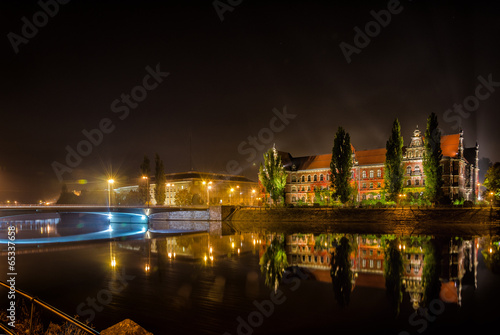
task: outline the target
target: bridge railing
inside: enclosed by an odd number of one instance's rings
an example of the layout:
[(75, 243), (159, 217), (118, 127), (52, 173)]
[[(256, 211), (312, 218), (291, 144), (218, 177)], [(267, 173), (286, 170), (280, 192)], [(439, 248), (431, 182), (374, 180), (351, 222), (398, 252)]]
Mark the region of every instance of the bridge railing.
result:
[[(41, 300), (37, 298), (32, 296), (25, 292), (17, 289), (12, 290), (12, 288), (7, 284), (1, 281), (0, 280), (0, 285), (30, 300), (31, 302), (30, 314), (29, 327), (29, 334), (32, 334), (33, 328), (33, 324), (34, 310), (35, 304), (56, 315), (60, 317), (81, 330), (88, 334), (92, 334), (99, 335), (100, 333), (87, 325), (63, 312), (56, 308)], [(8, 328), (0, 323), (0, 328), (4, 330), (9, 334), (14, 334), (11, 329)]]

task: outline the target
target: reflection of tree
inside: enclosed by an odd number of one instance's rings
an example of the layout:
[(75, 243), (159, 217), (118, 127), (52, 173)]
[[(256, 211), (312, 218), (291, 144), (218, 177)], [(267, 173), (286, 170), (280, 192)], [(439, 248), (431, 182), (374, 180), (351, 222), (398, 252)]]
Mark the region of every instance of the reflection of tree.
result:
[(500, 273), (500, 261), (499, 242), (497, 241), (493, 242), (493, 241), (488, 242), (490, 243), (485, 244), (485, 247), (481, 252), (483, 256), (485, 263), (486, 267), (493, 272), (493, 273), (498, 274)]
[(437, 245), (435, 240), (429, 240), (424, 245), (424, 264), (422, 272), (422, 284), (424, 288), (423, 301), (423, 306), (428, 306), (431, 301), (439, 297), (441, 287), (441, 283), (439, 279), (440, 269), (440, 254), (438, 251), (439, 249)]
[(352, 277), (351, 264), (349, 259), (351, 248), (348, 240), (345, 236), (340, 239), (339, 244), (336, 245), (331, 257), (331, 273), (334, 295), (340, 307), (348, 306), (350, 299), (350, 295), (352, 287)]
[(276, 236), (267, 248), (266, 252), (263, 255), (260, 260), (260, 265), (261, 271), (265, 278), (265, 283), (268, 287), (273, 288), (277, 292), (278, 287), (286, 267), (288, 266), (287, 257), (285, 250), (284, 242), (281, 242)]
[(386, 291), (387, 294), (390, 299), (397, 316), (399, 314), (400, 304), (402, 301), (402, 286), (403, 264), (403, 259), (399, 247), (397, 238), (390, 241), (386, 241), (386, 247), (384, 253), (384, 272)]

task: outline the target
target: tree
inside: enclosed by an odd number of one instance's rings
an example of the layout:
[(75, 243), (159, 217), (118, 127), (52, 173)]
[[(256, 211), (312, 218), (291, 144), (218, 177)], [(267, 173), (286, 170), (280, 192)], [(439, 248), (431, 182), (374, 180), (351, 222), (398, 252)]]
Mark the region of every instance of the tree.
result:
[(261, 163), (259, 171), (259, 179), (265, 189), (269, 194), (275, 205), (279, 199), (283, 199), (284, 188), (285, 188), (287, 176), (282, 163), (281, 158), (278, 153), (274, 146), (270, 149), (264, 154), (264, 165)]
[(438, 201), (443, 196), (442, 188), (443, 182), (441, 165), (440, 165), (442, 157), (441, 142), (441, 132), (438, 126), (437, 116), (432, 112), (427, 121), (427, 125), (424, 142), (425, 152), (423, 162), (423, 166), (425, 177), (425, 194), (428, 200), (434, 203)]
[(403, 159), (403, 146), (404, 142), (402, 137), (400, 124), (397, 117), (393, 123), (391, 135), (386, 144), (386, 155), (384, 179), (385, 185), (385, 190), (386, 190), (388, 199), (395, 201), (403, 189), (404, 177), (404, 168), (402, 163)]
[(280, 242), (276, 236), (271, 243), (267, 248), (266, 251), (260, 259), (259, 261), (261, 272), (265, 279), (265, 283), (268, 287), (273, 288), (276, 293), (286, 267), (288, 267), (287, 257), (285, 249), (284, 242)]
[(350, 200), (351, 190), (350, 182), (351, 178), (351, 172), (353, 164), (352, 159), (352, 151), (350, 139), (350, 135), (341, 127), (339, 127), (335, 136), (334, 143), (332, 150), (332, 160), (330, 165), (332, 177), (332, 185), (335, 190), (335, 194), (343, 204)]
[(487, 188), (487, 193), (493, 192), (497, 197), (500, 196), (500, 162), (496, 162), (495, 164), (488, 169), (486, 173), (485, 178), (483, 185)]
[(147, 155), (144, 155), (143, 163), (140, 165), (141, 177), (141, 181), (142, 181), (139, 186), (139, 191), (141, 196), (141, 200), (143, 204), (146, 204), (150, 202), (149, 185), (150, 179), (149, 181), (151, 171), (150, 170), (150, 161)]
[(155, 200), (157, 205), (162, 205), (165, 203), (166, 195), (166, 178), (164, 170), (164, 165), (158, 154), (156, 152), (155, 157), (155, 180), (156, 184), (155, 188), (154, 193)]
[(56, 204), (77, 204), (79, 201), (78, 196), (72, 192), (69, 192), (66, 184), (64, 183), (61, 188), (61, 192)]
[(349, 257), (350, 257), (351, 247), (348, 240), (345, 236), (340, 239), (340, 243), (336, 245), (331, 257), (331, 273), (334, 295), (340, 307), (343, 307), (348, 305), (350, 301), (350, 295), (352, 288), (352, 276), (351, 265)]
[(181, 189), (176, 192), (174, 200), (177, 206), (187, 206), (192, 205), (193, 195), (188, 189)]

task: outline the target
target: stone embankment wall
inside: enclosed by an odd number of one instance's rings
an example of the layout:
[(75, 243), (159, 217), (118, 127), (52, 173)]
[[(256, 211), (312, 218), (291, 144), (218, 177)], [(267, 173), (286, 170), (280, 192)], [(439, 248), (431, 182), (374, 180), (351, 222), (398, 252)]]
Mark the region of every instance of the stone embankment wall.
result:
[(318, 221), (329, 222), (386, 222), (390, 221), (405, 222), (425, 222), (478, 223), (500, 223), (500, 208), (494, 208), (419, 208), (415, 207), (409, 208), (324, 208), (314, 208), (239, 208), (230, 218), (231, 221), (274, 222), (314, 222)]

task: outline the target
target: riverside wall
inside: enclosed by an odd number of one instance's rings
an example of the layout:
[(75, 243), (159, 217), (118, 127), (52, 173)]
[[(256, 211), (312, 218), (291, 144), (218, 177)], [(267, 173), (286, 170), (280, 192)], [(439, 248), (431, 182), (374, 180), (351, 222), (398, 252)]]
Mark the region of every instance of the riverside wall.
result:
[(238, 209), (231, 215), (230, 220), (236, 222), (240, 221), (255, 222), (364, 222), (368, 223), (375, 222), (380, 222), (417, 223), (421, 222), (432, 223), (465, 223), (469, 224), (474, 223), (491, 223), (500, 224), (500, 207), (492, 208), (488, 207), (476, 208), (420, 208), (416, 207), (380, 208), (321, 208), (307, 207), (305, 208), (242, 208)]

